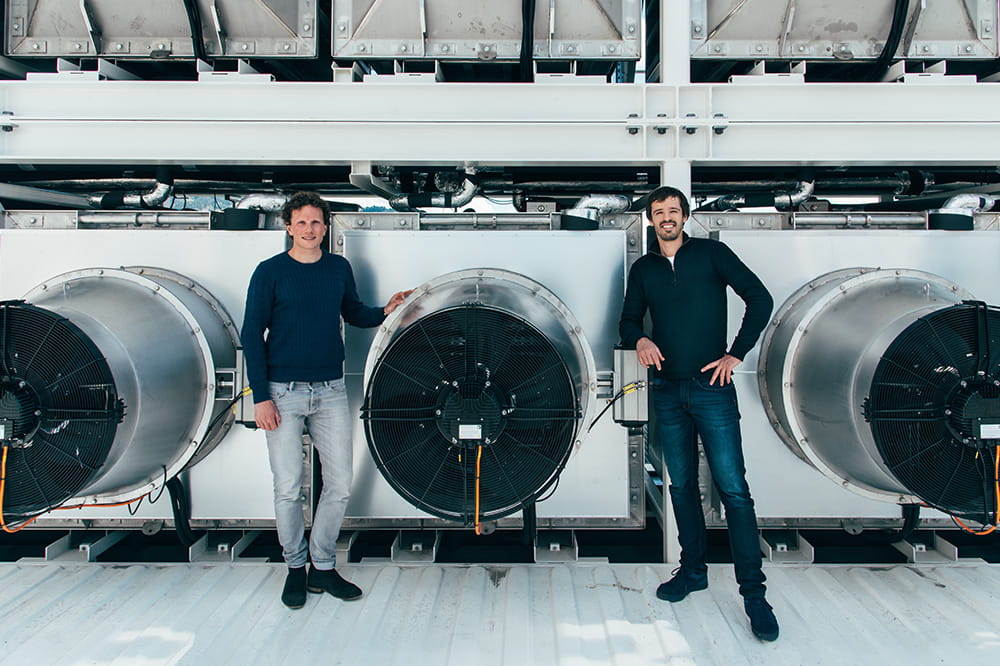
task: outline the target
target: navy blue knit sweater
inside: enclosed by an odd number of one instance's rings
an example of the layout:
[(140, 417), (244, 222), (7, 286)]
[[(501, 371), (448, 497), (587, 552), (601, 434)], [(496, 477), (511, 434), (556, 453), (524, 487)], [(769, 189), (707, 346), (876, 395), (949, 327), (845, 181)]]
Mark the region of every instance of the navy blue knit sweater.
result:
[(340, 333), (340, 316), (349, 324), (360, 327), (377, 327), (385, 318), (382, 308), (367, 306), (359, 300), (350, 264), (345, 258), (324, 251), (320, 260), (314, 263), (300, 263), (284, 252), (259, 263), (250, 280), (241, 337), (250, 384), (255, 404), (270, 399), (268, 382), (324, 381), (343, 377), (344, 343)]
[[(773, 301), (768, 291), (756, 275), (724, 244), (715, 240), (689, 237), (685, 234), (685, 239), (674, 258), (674, 266), (661, 253), (655, 242), (648, 253), (634, 262), (629, 272), (619, 329), (623, 346), (633, 349), (640, 338), (649, 336), (665, 356), (659, 376), (670, 379), (687, 379), (699, 376), (701, 368), (727, 354), (727, 287), (731, 287), (747, 305), (743, 321), (728, 353), (742, 360), (754, 345), (770, 318)], [(647, 307), (652, 321), (652, 335), (647, 335), (643, 328)]]

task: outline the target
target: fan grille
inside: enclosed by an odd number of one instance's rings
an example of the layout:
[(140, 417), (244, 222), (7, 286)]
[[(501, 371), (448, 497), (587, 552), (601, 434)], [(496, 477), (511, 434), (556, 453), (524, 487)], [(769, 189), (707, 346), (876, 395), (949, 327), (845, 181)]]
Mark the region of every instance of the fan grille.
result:
[(538, 498), (556, 479), (570, 454), (580, 413), (575, 387), (563, 359), (549, 340), (530, 323), (507, 312), (477, 303), (439, 310), (416, 321), (397, 336), (378, 361), (370, 381), (362, 413), (368, 444), (380, 471), (392, 487), (410, 503), (438, 517), (470, 523), (474, 518), (477, 456), (480, 468), (478, 517), (482, 520), (494, 520), (517, 511)]
[(924, 315), (904, 330), (886, 350), (875, 371), (864, 411), (882, 460), (903, 485), (928, 504), (949, 513), (984, 521), (995, 509), (993, 472), (996, 440), (979, 440), (976, 425), (977, 419), (1000, 419), (1000, 311), (981, 303), (967, 302)]
[(47, 310), (19, 301), (0, 302), (0, 418), (10, 425), (2, 443), (7, 449), (6, 472), (3, 497), (3, 516), (5, 525), (22, 521), (51, 509), (78, 493), (102, 466), (112, 445), (122, 411), (111, 372), (104, 357), (86, 335), (70, 321)]

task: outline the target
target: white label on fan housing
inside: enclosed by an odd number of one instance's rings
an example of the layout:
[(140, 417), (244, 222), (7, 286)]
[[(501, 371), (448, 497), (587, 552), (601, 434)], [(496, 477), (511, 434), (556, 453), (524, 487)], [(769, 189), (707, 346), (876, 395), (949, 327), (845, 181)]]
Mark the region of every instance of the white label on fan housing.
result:
[(1000, 424), (984, 424), (980, 424), (980, 439), (1000, 439)]
[(459, 424), (459, 439), (464, 440), (477, 440), (482, 438), (482, 424)]

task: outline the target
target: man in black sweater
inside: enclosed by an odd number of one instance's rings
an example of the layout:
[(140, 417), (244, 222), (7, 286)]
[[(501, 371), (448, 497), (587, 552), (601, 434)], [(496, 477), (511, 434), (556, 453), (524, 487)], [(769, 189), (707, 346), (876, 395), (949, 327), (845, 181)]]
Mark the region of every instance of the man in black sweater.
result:
[[(265, 430), (273, 483), (276, 528), (288, 570), (281, 598), (288, 608), (299, 609), (306, 603), (307, 592), (328, 593), (345, 600), (360, 598), (362, 590), (335, 571), (336, 543), (347, 506), (353, 472), (351, 422), (343, 373), (344, 347), (340, 329), (340, 318), (353, 326), (376, 327), (404, 301), (409, 291), (395, 293), (383, 308), (366, 306), (359, 298), (349, 261), (324, 249), (331, 216), (328, 203), (314, 192), (297, 192), (283, 206), (282, 215), (292, 248), (258, 264), (250, 280), (241, 336), (258, 427)], [(308, 542), (305, 538), (302, 449), (303, 427), (307, 428), (322, 467), (322, 487)], [(313, 567), (307, 573), (306, 564), (311, 558)]]
[[(699, 434), (712, 475), (724, 504), (736, 576), (753, 633), (762, 640), (776, 640), (779, 625), (766, 599), (756, 516), (745, 473), (736, 393), (731, 374), (756, 342), (771, 314), (773, 299), (756, 275), (724, 244), (714, 240), (689, 237), (682, 229), (691, 212), (686, 195), (672, 187), (659, 187), (647, 198), (646, 215), (655, 231), (657, 243), (631, 266), (620, 323), (621, 340), (626, 347), (635, 347), (643, 367), (654, 366), (652, 396), (657, 438), (670, 476), (670, 494), (681, 547), (680, 566), (670, 580), (658, 586), (657, 597), (674, 603), (694, 591), (707, 588), (706, 529), (699, 491), (697, 441)], [(747, 305), (742, 323), (733, 343), (727, 348), (727, 287), (731, 287)], [(646, 335), (643, 326), (647, 309), (652, 321), (652, 336)]]

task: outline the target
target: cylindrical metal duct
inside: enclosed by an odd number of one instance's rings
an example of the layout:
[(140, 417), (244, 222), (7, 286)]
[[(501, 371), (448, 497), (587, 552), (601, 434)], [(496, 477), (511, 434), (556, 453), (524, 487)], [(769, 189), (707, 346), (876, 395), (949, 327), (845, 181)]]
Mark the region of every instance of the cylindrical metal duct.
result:
[(529, 278), (506, 270), (483, 268), (445, 274), (425, 284), (379, 330), (366, 362), (366, 395), (362, 412), (368, 443), (377, 466), (391, 486), (410, 503), (438, 517), (465, 522), (500, 519), (530, 504), (555, 482), (573, 450), (580, 445), (581, 425), (595, 405), (596, 379), (595, 361), (578, 321), (557, 296)]
[(217, 390), (217, 368), (235, 368), (238, 339), (234, 325), (222, 305), (199, 285), (178, 274), (159, 268), (134, 267), (117, 269), (91, 268), (59, 275), (32, 289), (23, 300), (0, 303), (4, 329), (0, 342), (3, 381), (0, 412), (16, 424), (5, 441), (9, 446), (3, 510), (6, 521), (23, 519), (62, 504), (108, 503), (132, 500), (161, 485), (217, 443), (224, 431), (208, 433), (211, 422), (228, 404)]
[(840, 485), (866, 497), (900, 503), (923, 502), (946, 511), (967, 515), (986, 513), (983, 479), (970, 468), (959, 483), (954, 478), (957, 470), (993, 459), (993, 447), (970, 432), (971, 426), (955, 427), (955, 419), (1000, 418), (1000, 313), (982, 304), (962, 302), (970, 297), (962, 288), (937, 275), (915, 270), (858, 268), (837, 271), (819, 277), (798, 290), (780, 307), (763, 339), (759, 365), (759, 380), (764, 406), (776, 431), (793, 452)]

